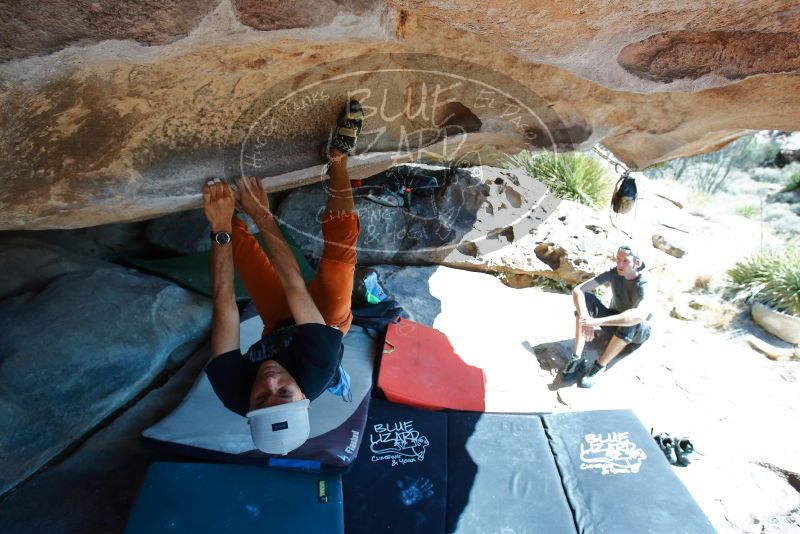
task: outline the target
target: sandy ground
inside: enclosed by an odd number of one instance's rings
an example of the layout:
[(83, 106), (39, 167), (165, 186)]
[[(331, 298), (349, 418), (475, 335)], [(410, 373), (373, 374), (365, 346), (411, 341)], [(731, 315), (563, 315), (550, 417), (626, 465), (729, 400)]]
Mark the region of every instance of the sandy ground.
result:
[[(617, 360), (592, 390), (563, 385), (556, 373), (572, 350), (572, 305), (570, 296), (535, 289), (511, 289), (489, 276), (439, 267), (429, 280), (430, 294), (441, 301), (441, 310), (433, 325), (446, 333), (465, 362), (484, 368), (487, 378), (486, 411), (551, 411), (632, 408), (646, 427), (679, 436), (690, 436), (701, 456), (691, 467), (674, 469), (720, 532), (784, 532), (796, 526), (800, 513), (798, 488), (800, 427), (795, 423), (800, 420), (800, 362), (773, 362), (724, 334), (669, 317), (665, 311), (655, 318), (653, 337), (638, 349)], [(605, 339), (597, 338), (583, 354), (590, 361), (601, 353)], [(478, 300), (480, 308), (469, 305)]]

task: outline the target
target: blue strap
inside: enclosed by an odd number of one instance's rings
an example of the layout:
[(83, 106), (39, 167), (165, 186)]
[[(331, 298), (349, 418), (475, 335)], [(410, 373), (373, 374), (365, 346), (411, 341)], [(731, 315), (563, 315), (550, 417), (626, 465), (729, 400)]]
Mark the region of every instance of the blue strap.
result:
[(339, 379), (336, 384), (327, 388), (327, 391), (334, 395), (342, 397), (345, 402), (352, 402), (352, 394), (350, 388), (350, 378), (348, 374), (340, 364), (338, 370)]

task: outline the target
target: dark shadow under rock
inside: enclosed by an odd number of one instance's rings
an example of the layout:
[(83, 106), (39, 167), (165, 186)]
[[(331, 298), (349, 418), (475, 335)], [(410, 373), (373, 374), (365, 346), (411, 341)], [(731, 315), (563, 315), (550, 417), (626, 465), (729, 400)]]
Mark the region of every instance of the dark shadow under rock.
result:
[(430, 294), (429, 280), (438, 267), (401, 267), (385, 265), (378, 265), (373, 268), (377, 273), (382, 287), (404, 308), (407, 318), (427, 326), (432, 327), (436, 318), (441, 312), (441, 301), (437, 298)]
[(172, 458), (156, 458), (140, 446), (140, 433), (165, 416), (181, 402), (210, 356), (207, 349), (202, 349), (189, 358), (186, 364), (162, 386), (148, 393), (109, 425), (93, 435), (66, 459), (28, 480), (0, 503), (0, 530), (18, 533), (46, 532), (50, 534), (62, 534), (82, 532), (110, 533), (122, 531), (146, 470), (152, 461)]
[[(385, 263), (403, 264), (433, 263), (444, 259), (460, 242), (463, 236), (473, 228), (478, 211), (486, 199), (487, 188), (467, 170), (421, 165), (412, 167), (417, 172), (423, 172), (437, 179), (438, 186), (431, 196), (414, 197), (410, 208), (387, 207), (367, 199), (357, 189), (355, 204), (360, 220), (361, 230), (358, 242), (358, 263), (369, 265)], [(289, 231), (300, 246), (318, 256), (322, 253), (323, 239), (319, 223), (325, 207), (327, 193), (324, 185), (313, 185), (293, 191), (279, 206), (277, 212), (279, 221)], [(373, 182), (379, 183), (387, 177), (378, 175)]]
[[(167, 251), (179, 254), (193, 254), (211, 250), (210, 227), (202, 209), (169, 214), (147, 222), (145, 235), (148, 242)], [(248, 223), (248, 227), (251, 233), (258, 233), (258, 229), (249, 218), (242, 215), (241, 217)]]
[(0, 493), (4, 493), (29, 476), (138, 394), (163, 372), (176, 363), (170, 360), (176, 350), (185, 358), (187, 346), (202, 344), (210, 326), (211, 306), (207, 298), (189, 292), (160, 279), (117, 267), (72, 272), (58, 277), (38, 292), (33, 291), (0, 301), (0, 474)]

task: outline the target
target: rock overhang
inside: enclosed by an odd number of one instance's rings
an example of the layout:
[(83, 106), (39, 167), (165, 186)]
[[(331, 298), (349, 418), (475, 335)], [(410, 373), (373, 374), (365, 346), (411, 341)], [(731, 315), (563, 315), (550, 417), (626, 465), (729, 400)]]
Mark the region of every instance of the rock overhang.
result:
[[(108, 27), (89, 36), (74, 29), (82, 24), (90, 28), (107, 19), (92, 15), (96, 2), (80, 12), (82, 17), (63, 24), (80, 38), (62, 40), (66, 47), (53, 51), (52, 40), (35, 49), (35, 40), (6, 51), (0, 69), (3, 128), (0, 143), (6, 164), (0, 174), (0, 229), (66, 228), (141, 219), (200, 205), (199, 187), (208, 176), (229, 175), (237, 146), (235, 128), (246, 110), (256, 108), (270, 87), (301, 85), (319, 74), (320, 65), (346, 65), (349, 58), (384, 57), (372, 65), (385, 66), (405, 55), (428, 55), (473, 63), (530, 90), (559, 124), (531, 125), (517, 133), (501, 109), (489, 114), (462, 98), (443, 111), (455, 122), (436, 121), (443, 131), (419, 142), (440, 142), (439, 134), (467, 135), (476, 154), (518, 151), (532, 135), (547, 133), (549, 142), (563, 149), (586, 148), (599, 141), (632, 167), (714, 149), (753, 129), (795, 130), (800, 122), (800, 84), (790, 46), (767, 62), (741, 56), (748, 43), (766, 42), (752, 53), (765, 55), (797, 31), (800, 16), (781, 2), (762, 2), (760, 23), (748, 22), (741, 13), (721, 14), (709, 4), (660, 8), (629, 5), (605, 13), (586, 7), (493, 2), (483, 10), (464, 5), (457, 12), (438, 2), (331, 3), (325, 16), (311, 14), (304, 2), (295, 6), (295, 19), (285, 9), (246, 1), (201, 4), (181, 21), (153, 20), (139, 11), (130, 20), (143, 26), (112, 35)], [(320, 176), (318, 150), (339, 104), (314, 106), (287, 125), (286, 143), (273, 142), (272, 167), (261, 169), (268, 189), (286, 189)], [(662, 54), (713, 45), (739, 52), (716, 65), (706, 57), (683, 53), (677, 65)], [(387, 137), (370, 148), (376, 152), (397, 150), (401, 127), (420, 126), (409, 118), (386, 125)], [(396, 99), (427, 80), (421, 76), (393, 86)], [(187, 9), (184, 2), (168, 3), (175, 19)], [(23, 11), (8, 14), (30, 22)], [(344, 100), (345, 86), (333, 97)]]

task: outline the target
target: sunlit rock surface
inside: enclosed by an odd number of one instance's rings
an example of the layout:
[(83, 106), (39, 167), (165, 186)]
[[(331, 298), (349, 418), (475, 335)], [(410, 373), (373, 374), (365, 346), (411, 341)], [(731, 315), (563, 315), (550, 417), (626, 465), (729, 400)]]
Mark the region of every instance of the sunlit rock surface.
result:
[[(434, 144), (427, 158), (485, 163), (500, 152), (514, 152), (525, 146), (566, 149), (602, 143), (627, 164), (640, 168), (657, 161), (713, 149), (752, 129), (800, 130), (798, 39), (800, 11), (787, 1), (736, 2), (723, 8), (709, 1), (666, 4), (490, 1), (486, 2), (341, 1), (280, 3), (234, 0), (190, 2), (175, 0), (162, 2), (65, 2), (0, 6), (0, 125), (0, 229), (70, 228), (141, 219), (200, 206), (199, 187), (208, 176), (230, 176), (244, 172), (261, 176), (270, 190), (287, 189), (321, 179), (320, 151), (338, 109), (352, 90), (371, 107), (362, 149), (373, 157), (353, 162), (353, 175), (365, 177), (399, 161), (419, 158), (414, 148)], [(448, 90), (441, 76), (461, 75), (462, 85)], [(518, 100), (529, 108), (524, 115), (508, 106)], [(286, 97), (286, 107), (269, 108)], [(442, 144), (446, 135), (457, 142)]]

